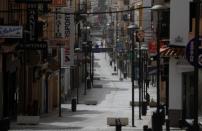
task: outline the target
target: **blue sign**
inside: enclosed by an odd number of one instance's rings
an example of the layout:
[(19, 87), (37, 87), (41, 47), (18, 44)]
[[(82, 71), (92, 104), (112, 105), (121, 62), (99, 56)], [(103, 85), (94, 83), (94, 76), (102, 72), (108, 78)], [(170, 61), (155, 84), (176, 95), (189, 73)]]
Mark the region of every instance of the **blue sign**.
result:
[(0, 26), (0, 38), (22, 38), (23, 36), (23, 27), (21, 26)]
[(187, 45), (186, 50), (186, 57), (190, 64), (194, 66), (196, 66), (200, 68), (202, 68), (202, 37), (200, 37), (199, 40), (199, 42), (196, 42), (199, 44), (198, 53), (198, 63), (194, 63), (194, 50), (195, 38), (191, 39)]

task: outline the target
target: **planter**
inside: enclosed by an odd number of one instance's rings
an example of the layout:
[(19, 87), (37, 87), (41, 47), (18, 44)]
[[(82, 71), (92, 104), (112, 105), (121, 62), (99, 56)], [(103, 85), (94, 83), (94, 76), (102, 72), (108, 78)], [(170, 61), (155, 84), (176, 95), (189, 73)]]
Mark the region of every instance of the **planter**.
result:
[(28, 124), (35, 125), (39, 124), (40, 116), (17, 116), (17, 124)]

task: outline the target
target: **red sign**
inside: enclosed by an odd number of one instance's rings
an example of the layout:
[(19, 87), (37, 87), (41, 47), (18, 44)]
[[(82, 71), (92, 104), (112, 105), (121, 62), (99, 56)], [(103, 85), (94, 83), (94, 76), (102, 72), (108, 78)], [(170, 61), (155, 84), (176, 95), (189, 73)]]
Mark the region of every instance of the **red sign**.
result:
[(155, 40), (150, 40), (148, 44), (148, 50), (150, 54), (156, 54), (157, 52), (157, 45)]

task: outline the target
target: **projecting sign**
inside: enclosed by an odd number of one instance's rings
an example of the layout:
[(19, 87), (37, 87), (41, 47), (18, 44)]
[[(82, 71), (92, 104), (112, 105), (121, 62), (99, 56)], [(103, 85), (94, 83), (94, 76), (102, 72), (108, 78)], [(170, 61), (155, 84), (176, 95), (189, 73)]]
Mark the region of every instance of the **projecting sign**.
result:
[(51, 3), (53, 1), (51, 0), (15, 0), (15, 2), (22, 3)]
[(187, 45), (186, 50), (186, 57), (190, 64), (194, 66), (196, 66), (200, 68), (202, 68), (202, 37), (200, 38), (199, 39), (199, 43), (198, 41), (199, 46), (198, 51), (198, 63), (194, 63), (194, 48), (195, 38), (191, 39)]
[(23, 36), (23, 30), (22, 26), (0, 26), (0, 38), (22, 38)]
[(18, 49), (22, 49), (35, 50), (44, 50), (48, 48), (47, 42), (43, 41), (41, 42), (34, 42), (24, 43), (20, 43), (19, 46), (18, 44), (16, 48)]

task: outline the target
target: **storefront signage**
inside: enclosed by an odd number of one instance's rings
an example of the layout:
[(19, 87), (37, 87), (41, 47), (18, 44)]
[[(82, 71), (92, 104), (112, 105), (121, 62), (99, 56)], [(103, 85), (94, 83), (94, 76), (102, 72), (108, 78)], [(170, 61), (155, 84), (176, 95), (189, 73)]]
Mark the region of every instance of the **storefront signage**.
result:
[(65, 25), (64, 31), (65, 29), (64, 34), (65, 39), (66, 38), (69, 38), (70, 36), (70, 23), (71, 25), (70, 16), (69, 14), (65, 14), (65, 23), (64, 27)]
[(15, 0), (15, 2), (20, 3), (51, 3), (53, 1), (51, 0)]
[(43, 41), (44, 42), (33, 42), (25, 43), (21, 43), (17, 45), (17, 49), (23, 49), (38, 50), (44, 50), (48, 48), (47, 42)]
[(38, 19), (37, 9), (35, 8), (29, 8), (28, 11), (28, 16), (29, 30), (28, 28), (29, 32), (29, 39), (30, 41), (34, 41), (37, 40), (37, 31), (36, 30), (37, 26), (36, 28), (37, 24), (37, 17)]
[(55, 10), (56, 13), (55, 18), (55, 38), (62, 38), (63, 30), (63, 28), (64, 30), (63, 25), (64, 27), (63, 22), (64, 17), (63, 16), (65, 15), (58, 13), (63, 11), (62, 8), (63, 7), (57, 7)]
[(194, 48), (195, 38), (191, 39), (187, 45), (186, 50), (186, 57), (190, 64), (194, 66), (196, 66), (200, 68), (202, 68), (202, 37), (200, 37), (199, 40), (198, 45), (199, 43), (198, 54), (198, 63), (195, 63), (194, 60)]
[(22, 38), (23, 36), (23, 27), (21, 26), (0, 26), (0, 38)]
[(55, 21), (55, 38), (61, 38), (70, 39), (70, 36), (72, 32), (71, 31), (71, 25), (73, 25), (73, 23), (72, 18), (70, 14), (68, 14), (68, 8), (64, 7), (56, 7), (55, 12), (56, 10)]
[(70, 48), (68, 47), (64, 47), (66, 48), (62, 48), (61, 53), (62, 57), (61, 55), (62, 60), (61, 63), (62, 67), (66, 67), (70, 65), (70, 60), (71, 62), (70, 55)]
[(155, 40), (150, 40), (148, 44), (148, 51), (150, 55), (156, 55), (157, 51), (157, 45)]

